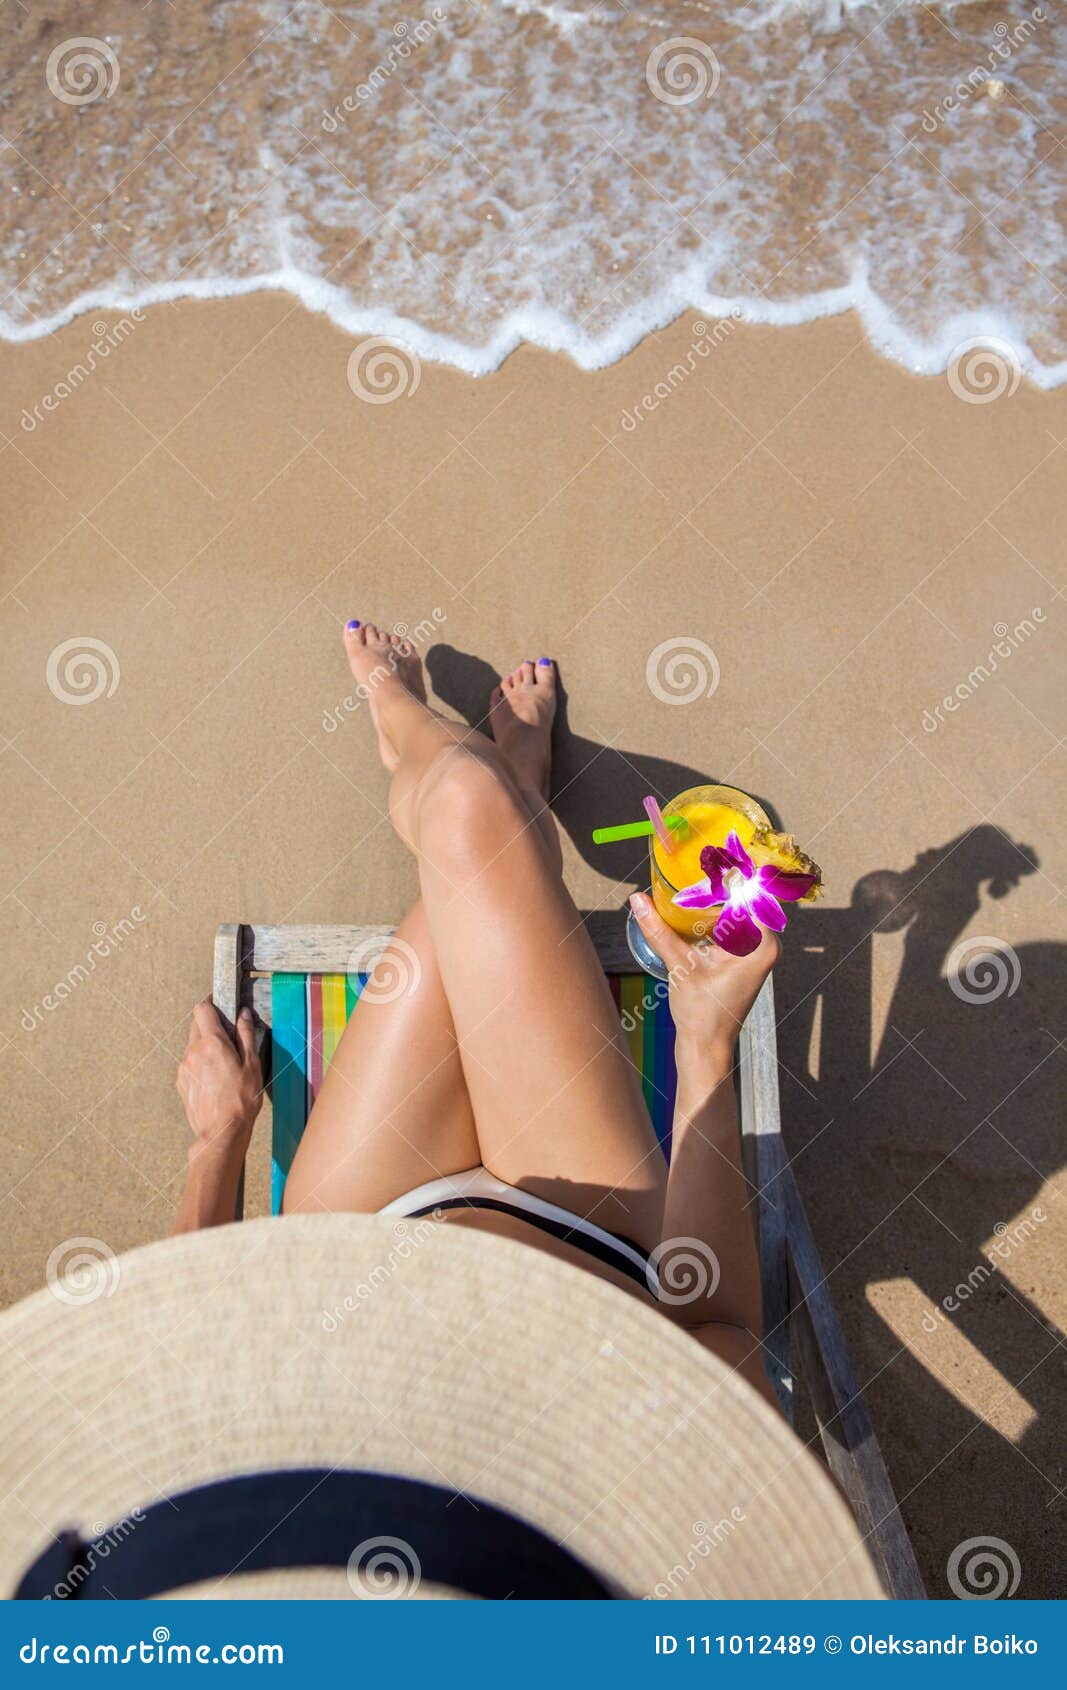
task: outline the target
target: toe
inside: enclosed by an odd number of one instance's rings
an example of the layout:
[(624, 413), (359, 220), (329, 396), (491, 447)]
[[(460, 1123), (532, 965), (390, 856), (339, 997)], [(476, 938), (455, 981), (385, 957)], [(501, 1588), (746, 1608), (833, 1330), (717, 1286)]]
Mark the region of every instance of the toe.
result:
[(501, 700), (503, 696), (501, 684), (498, 684), (492, 689), (489, 700), (489, 705), (490, 709), (494, 708)]
[(554, 688), (556, 679), (556, 668), (552, 659), (543, 656), (538, 659), (535, 673), (538, 686)]
[(515, 673), (503, 676), (500, 685), (500, 687), (503, 693), (507, 693), (511, 691), (515, 684)]
[(534, 675), (534, 666), (531, 660), (528, 659), (523, 661), (516, 673), (517, 679), (525, 683), (529, 683), (533, 681)]
[(344, 639), (347, 646), (355, 646), (363, 643), (365, 632), (362, 625), (358, 619), (350, 619), (346, 625), (344, 631)]

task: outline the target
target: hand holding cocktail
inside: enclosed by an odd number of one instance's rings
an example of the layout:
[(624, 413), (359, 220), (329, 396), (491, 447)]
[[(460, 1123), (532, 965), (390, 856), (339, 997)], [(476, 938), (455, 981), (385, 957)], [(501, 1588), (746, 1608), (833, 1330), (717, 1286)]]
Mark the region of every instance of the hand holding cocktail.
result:
[[(593, 840), (647, 832), (650, 840), (651, 900), (662, 923), (688, 941), (713, 937), (716, 946), (738, 958), (756, 951), (764, 931), (781, 932), (786, 925), (785, 905), (815, 899), (821, 887), (821, 872), (787, 834), (776, 832), (759, 803), (738, 789), (709, 785), (689, 789), (660, 809), (653, 797), (644, 801), (650, 822), (621, 829), (597, 830)], [(644, 925), (632, 912), (627, 931), (631, 950), (642, 967), (660, 978), (667, 978), (664, 954), (649, 939)]]
[(716, 1074), (730, 1067), (738, 1034), (766, 978), (777, 961), (781, 947), (777, 934), (765, 930), (756, 949), (744, 957), (735, 957), (714, 943), (695, 943), (683, 937), (665, 922), (647, 893), (635, 893), (630, 900), (632, 918), (652, 953), (661, 959), (670, 988), (670, 1009), (678, 1040), (677, 1051), (697, 1077), (706, 1063)]

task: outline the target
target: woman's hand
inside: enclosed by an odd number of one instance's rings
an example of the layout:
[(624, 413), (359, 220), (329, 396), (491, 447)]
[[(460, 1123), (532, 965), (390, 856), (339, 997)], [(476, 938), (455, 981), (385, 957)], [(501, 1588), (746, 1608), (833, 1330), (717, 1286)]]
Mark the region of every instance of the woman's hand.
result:
[(238, 1145), (244, 1150), (262, 1104), (263, 1084), (251, 1012), (243, 1008), (236, 1024), (237, 1046), (232, 1043), (210, 998), (195, 1007), (187, 1045), (175, 1082), (197, 1143), (193, 1148), (227, 1151)]
[(641, 930), (668, 968), (671, 1012), (676, 1026), (677, 1085), (661, 1254), (675, 1241), (701, 1241), (715, 1269), (697, 1296), (669, 1312), (683, 1325), (701, 1329), (701, 1341), (728, 1360), (733, 1345), (735, 1360), (740, 1333), (728, 1334), (731, 1327), (743, 1330), (744, 1354), (758, 1353), (762, 1297), (749, 1188), (744, 1174), (732, 1069), (739, 1030), (781, 949), (774, 933), (764, 930), (758, 947), (746, 957), (733, 956), (711, 940), (689, 941), (674, 931), (658, 914), (649, 896), (638, 893), (630, 901)]
[(642, 933), (665, 963), (669, 973), (670, 1008), (680, 1042), (690, 1054), (698, 1051), (712, 1061), (731, 1066), (738, 1033), (763, 983), (778, 958), (781, 947), (776, 935), (764, 929), (759, 946), (746, 957), (735, 957), (710, 940), (699, 942), (684, 939), (661, 918), (649, 896), (639, 893), (629, 899)]

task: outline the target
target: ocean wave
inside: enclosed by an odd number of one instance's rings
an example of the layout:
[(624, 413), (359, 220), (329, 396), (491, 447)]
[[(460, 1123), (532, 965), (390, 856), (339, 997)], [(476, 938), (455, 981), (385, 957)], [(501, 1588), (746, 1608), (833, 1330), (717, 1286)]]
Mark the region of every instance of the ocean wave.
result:
[(1008, 10), (971, 0), (941, 19), (930, 7), (780, 0), (773, 7), (686, 0), (627, 12), (594, 0), (552, 6), (525, 0), (441, 0), (402, 20), (381, 0), (328, 10), (308, 0), (232, 0), (142, 11), (134, 1), (107, 7), (108, 29), (97, 38), (71, 37), (58, 19), (17, 18), (6, 36), (4, 194), (0, 203), (0, 336), (20, 341), (51, 332), (80, 313), (281, 288), (352, 335), (383, 334), (475, 375), (493, 369), (524, 340), (569, 354), (584, 369), (609, 364), (684, 311), (786, 326), (854, 309), (875, 347), (917, 373), (943, 371), (967, 343), (990, 339), (1039, 386), (1067, 381), (1062, 79), (1067, 23), (1038, 4)]

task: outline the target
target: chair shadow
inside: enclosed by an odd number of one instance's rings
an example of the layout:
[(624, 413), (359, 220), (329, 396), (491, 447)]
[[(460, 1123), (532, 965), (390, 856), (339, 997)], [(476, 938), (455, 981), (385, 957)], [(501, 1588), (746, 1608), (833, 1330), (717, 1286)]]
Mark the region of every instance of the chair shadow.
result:
[[(1063, 1163), (1063, 1059), (1053, 1029), (1063, 1024), (1067, 947), (1049, 941), (1009, 947), (989, 909), (984, 939), (960, 940), (985, 901), (1005, 899), (1039, 865), (1034, 852), (988, 824), (924, 853), (905, 871), (877, 870), (857, 880), (849, 908), (800, 911), (776, 974), (784, 1132), (852, 1354), (932, 1596), (952, 1596), (945, 1569), (953, 1549), (970, 1538), (992, 1536), (1005, 1541), (1021, 1563), (1020, 1597), (1053, 1597), (1061, 1581), (1053, 1539), (1062, 1500), (1057, 1426), (1065, 1389), (1063, 1338), (1030, 1295), (1050, 1207), (1041, 1190)], [(888, 1005), (876, 998), (875, 948), (897, 944), (903, 953)]]
[[(620, 905), (629, 891), (648, 887), (648, 853), (642, 840), (593, 846), (592, 828), (642, 818), (642, 799), (650, 793), (663, 803), (691, 787), (712, 781), (710, 773), (671, 759), (608, 745), (571, 731), (567, 695), (561, 682), (553, 735), (552, 810), (585, 863), (620, 886)], [(428, 653), (427, 666), (436, 695), (471, 726), (485, 729), (487, 699), (499, 676), (486, 661), (447, 645), (437, 645)], [(754, 795), (773, 818), (774, 811), (760, 795)]]

